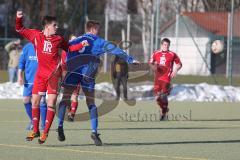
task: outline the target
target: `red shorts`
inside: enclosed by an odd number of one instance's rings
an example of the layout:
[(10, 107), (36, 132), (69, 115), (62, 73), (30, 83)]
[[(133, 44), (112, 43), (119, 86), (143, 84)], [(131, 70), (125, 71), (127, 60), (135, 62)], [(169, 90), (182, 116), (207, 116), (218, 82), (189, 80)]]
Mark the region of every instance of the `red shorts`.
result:
[(172, 88), (170, 83), (163, 81), (160, 80), (160, 81), (155, 82), (154, 85), (154, 93), (155, 95), (159, 95), (159, 93), (163, 93), (169, 95)]
[(36, 74), (34, 82), (33, 91), (32, 89), (32, 94), (42, 94), (47, 92), (49, 94), (58, 94), (59, 84), (60, 76), (59, 72), (53, 75), (48, 77), (44, 76), (43, 76)]

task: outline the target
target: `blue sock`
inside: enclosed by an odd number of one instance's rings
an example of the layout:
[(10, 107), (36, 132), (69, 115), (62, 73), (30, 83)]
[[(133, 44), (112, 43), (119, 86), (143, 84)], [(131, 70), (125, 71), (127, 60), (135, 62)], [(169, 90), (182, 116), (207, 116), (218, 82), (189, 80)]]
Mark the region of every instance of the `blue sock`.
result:
[(60, 102), (58, 112), (58, 124), (59, 128), (61, 126), (63, 126), (64, 118), (65, 116), (66, 106), (64, 102)]
[(45, 101), (44, 103), (40, 103), (40, 109), (41, 123), (42, 128), (45, 128), (45, 124), (47, 111), (47, 104)]
[(32, 103), (28, 103), (24, 104), (26, 112), (30, 120), (32, 121)]
[(97, 108), (95, 104), (91, 104), (93, 105), (89, 105), (88, 107), (91, 120), (91, 122), (92, 132), (97, 133), (98, 123), (98, 113)]

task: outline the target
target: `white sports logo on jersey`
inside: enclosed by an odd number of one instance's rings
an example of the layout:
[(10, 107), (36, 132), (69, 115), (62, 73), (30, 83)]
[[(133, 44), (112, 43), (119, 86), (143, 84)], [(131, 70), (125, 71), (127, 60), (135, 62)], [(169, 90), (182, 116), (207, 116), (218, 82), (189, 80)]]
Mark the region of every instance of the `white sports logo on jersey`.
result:
[(164, 65), (165, 67), (166, 62), (166, 58), (167, 57), (164, 56), (160, 57), (160, 65)]
[(44, 40), (44, 46), (43, 51), (47, 53), (51, 53), (52, 46), (51, 42), (47, 41)]

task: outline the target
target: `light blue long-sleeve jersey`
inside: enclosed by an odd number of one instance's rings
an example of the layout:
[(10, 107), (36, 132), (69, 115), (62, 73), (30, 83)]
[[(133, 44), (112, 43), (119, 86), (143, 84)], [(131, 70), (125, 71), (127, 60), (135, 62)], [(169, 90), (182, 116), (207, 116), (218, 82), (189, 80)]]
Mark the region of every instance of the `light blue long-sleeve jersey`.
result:
[(27, 43), (23, 48), (22, 53), (19, 59), (19, 62), (18, 69), (25, 71), (25, 84), (33, 84), (35, 75), (37, 70), (38, 63), (37, 60), (37, 56), (36, 56), (34, 47), (32, 43)]

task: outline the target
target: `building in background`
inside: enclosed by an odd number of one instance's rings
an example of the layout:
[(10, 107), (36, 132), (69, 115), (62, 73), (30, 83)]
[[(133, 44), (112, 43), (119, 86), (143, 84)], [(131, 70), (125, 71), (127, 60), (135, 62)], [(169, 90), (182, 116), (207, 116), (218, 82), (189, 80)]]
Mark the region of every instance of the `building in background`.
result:
[[(170, 38), (172, 43), (170, 48), (174, 51), (176, 51), (182, 60), (183, 64), (184, 64), (182, 69), (178, 74), (191, 75), (208, 75), (212, 73), (219, 74), (226, 74), (226, 48), (228, 32), (228, 12), (185, 12), (180, 16), (179, 20), (178, 37), (176, 37), (176, 17), (161, 27), (160, 33), (160, 37), (166, 37)], [(233, 74), (240, 74), (239, 68), (237, 64), (240, 59), (240, 21), (239, 23), (240, 16), (240, 12), (234, 13), (233, 34), (234, 38), (233, 51)], [(211, 43), (217, 39), (223, 40), (225, 44), (225, 47), (222, 53), (218, 54), (212, 54), (211, 47)]]

